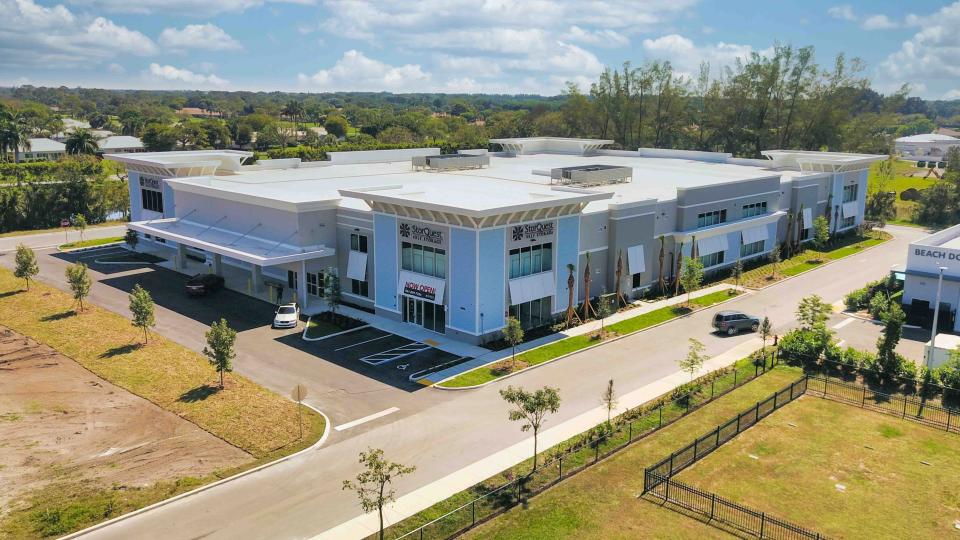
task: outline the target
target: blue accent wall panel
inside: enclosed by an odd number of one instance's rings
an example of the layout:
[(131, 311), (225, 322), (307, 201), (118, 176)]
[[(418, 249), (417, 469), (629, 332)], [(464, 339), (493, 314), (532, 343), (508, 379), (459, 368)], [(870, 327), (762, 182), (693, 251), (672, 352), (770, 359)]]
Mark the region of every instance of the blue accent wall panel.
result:
[(130, 197), (130, 201), (131, 221), (135, 222), (142, 221), (142, 204), (139, 183), (139, 173), (135, 171), (128, 171), (128, 185)]
[(505, 298), (505, 229), (496, 229), (480, 231), (479, 263), (480, 267), (479, 282), (479, 313), (482, 315), (478, 321), (480, 333), (488, 332), (492, 329), (501, 328), (505, 323), (504, 313), (506, 309)]
[(558, 219), (557, 233), (556, 260), (554, 266), (557, 285), (554, 307), (554, 312), (565, 311), (568, 306), (567, 280), (569, 273), (567, 269), (567, 264), (573, 264), (576, 268), (574, 272), (576, 279), (574, 298), (578, 298), (580, 293), (576, 290), (581, 280), (579, 273), (580, 217), (575, 215)]
[(380, 307), (394, 311), (398, 310), (397, 282), (398, 278), (397, 221), (395, 217), (381, 214), (374, 214), (374, 251), (376, 264), (374, 268), (375, 272), (375, 304)]
[(470, 230), (451, 228), (451, 254), (450, 273), (447, 284), (449, 302), (447, 307), (451, 326), (460, 330), (476, 333), (478, 325), (476, 300), (477, 296), (477, 232)]

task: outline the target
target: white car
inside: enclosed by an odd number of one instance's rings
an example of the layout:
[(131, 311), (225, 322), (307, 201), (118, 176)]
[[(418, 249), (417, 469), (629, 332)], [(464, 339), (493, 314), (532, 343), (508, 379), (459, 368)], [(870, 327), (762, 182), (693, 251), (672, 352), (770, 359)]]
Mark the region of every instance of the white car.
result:
[(273, 323), (273, 328), (296, 328), (299, 321), (300, 310), (297, 304), (292, 303), (290, 304), (284, 304), (279, 306), (275, 313), (275, 317)]

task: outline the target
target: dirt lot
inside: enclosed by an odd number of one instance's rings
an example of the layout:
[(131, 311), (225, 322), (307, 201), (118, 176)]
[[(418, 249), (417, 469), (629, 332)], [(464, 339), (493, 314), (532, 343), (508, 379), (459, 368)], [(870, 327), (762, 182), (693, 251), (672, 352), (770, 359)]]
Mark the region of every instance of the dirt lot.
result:
[(0, 326), (0, 480), (0, 507), (53, 481), (93, 479), (105, 485), (142, 486), (186, 476), (196, 477), (251, 461), (252, 456), (171, 413), (94, 375), (72, 360), (47, 347)]

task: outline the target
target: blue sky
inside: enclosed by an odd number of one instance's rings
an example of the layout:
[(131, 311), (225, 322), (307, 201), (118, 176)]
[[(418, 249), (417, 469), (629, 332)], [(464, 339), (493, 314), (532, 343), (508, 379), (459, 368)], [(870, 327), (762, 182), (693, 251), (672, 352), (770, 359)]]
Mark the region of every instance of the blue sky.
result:
[(368, 0), (0, 0), (0, 85), (58, 85), (115, 88), (340, 91), (560, 93), (567, 80), (587, 87), (604, 65), (618, 66), (627, 59), (636, 65), (654, 59), (670, 60), (679, 71), (694, 74), (702, 59), (710, 62), (714, 72), (752, 51), (766, 51), (776, 42), (798, 46), (814, 45), (820, 65), (830, 65), (838, 51), (863, 60), (875, 88), (886, 93), (911, 83), (914, 95), (935, 99), (960, 97), (960, 1), (828, 1), (566, 0), (423, 0), (407, 2)]

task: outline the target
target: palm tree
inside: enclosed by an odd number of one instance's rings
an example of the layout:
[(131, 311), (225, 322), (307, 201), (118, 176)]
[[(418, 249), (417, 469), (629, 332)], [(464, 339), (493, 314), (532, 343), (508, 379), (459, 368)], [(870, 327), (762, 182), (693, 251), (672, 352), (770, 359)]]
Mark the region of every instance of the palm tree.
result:
[(29, 134), (30, 130), (25, 118), (18, 111), (10, 110), (0, 111), (0, 148), (2, 148), (4, 156), (10, 150), (14, 155), (14, 162), (19, 164), (19, 154), (21, 150), (30, 150)]
[(293, 122), (294, 128), (295, 138), (298, 131), (298, 120), (304, 115), (305, 111), (303, 104), (299, 101), (295, 100), (291, 100), (286, 103), (281, 112), (281, 114), (286, 116)]
[(86, 129), (81, 128), (73, 131), (65, 140), (65, 148), (67, 153), (76, 155), (81, 154), (92, 155), (96, 153), (99, 148), (97, 140), (93, 133)]

